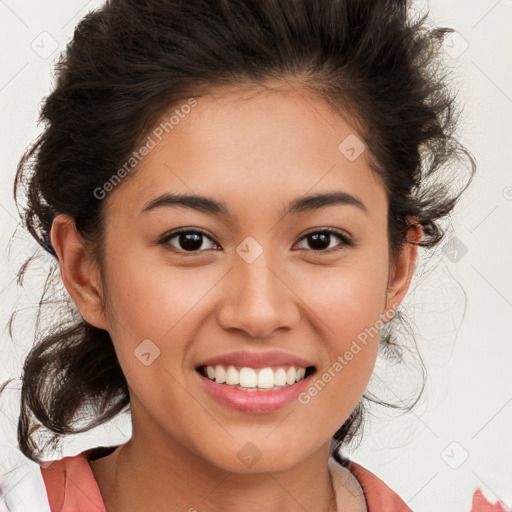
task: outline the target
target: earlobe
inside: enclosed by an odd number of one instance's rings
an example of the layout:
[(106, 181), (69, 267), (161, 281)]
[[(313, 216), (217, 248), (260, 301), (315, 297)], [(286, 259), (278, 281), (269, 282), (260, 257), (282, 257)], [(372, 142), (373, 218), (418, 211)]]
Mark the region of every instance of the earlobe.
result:
[(402, 301), (408, 290), (413, 276), (418, 253), (418, 244), (422, 238), (422, 228), (416, 219), (411, 219), (407, 233), (407, 241), (400, 250), (392, 264), (393, 266), (390, 279), (388, 286), (386, 309), (390, 310), (395, 310)]
[(96, 262), (91, 252), (77, 231), (73, 217), (65, 214), (58, 214), (53, 221), (51, 232), (51, 241), (58, 258), (61, 279), (70, 296), (77, 306), (83, 318), (90, 324), (102, 329), (107, 329), (105, 316), (102, 304), (102, 294), (99, 270)]

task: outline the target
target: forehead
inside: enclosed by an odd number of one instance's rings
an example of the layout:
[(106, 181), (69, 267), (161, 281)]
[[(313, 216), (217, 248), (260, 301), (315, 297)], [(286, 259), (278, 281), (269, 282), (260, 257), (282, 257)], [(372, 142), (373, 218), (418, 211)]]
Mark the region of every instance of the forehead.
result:
[[(152, 141), (152, 147), (136, 166), (134, 175), (108, 197), (115, 209), (124, 207), (140, 212), (147, 203), (163, 192), (195, 194), (214, 196), (227, 203), (231, 214), (261, 204), (268, 208), (275, 206), (281, 209), (287, 199), (310, 193), (340, 190), (364, 199), (370, 209), (386, 208), (385, 191), (380, 179), (368, 166), (364, 144), (350, 124), (318, 98), (307, 91), (284, 89), (232, 92), (218, 92), (198, 97), (191, 108), (175, 105), (162, 117), (162, 121), (148, 136)], [(122, 196), (124, 200), (118, 202), (114, 196)]]

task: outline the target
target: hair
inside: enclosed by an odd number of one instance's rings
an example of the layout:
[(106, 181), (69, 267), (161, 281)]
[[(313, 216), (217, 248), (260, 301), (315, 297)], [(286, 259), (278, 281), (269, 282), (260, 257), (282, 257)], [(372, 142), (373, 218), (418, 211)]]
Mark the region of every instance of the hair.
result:
[[(19, 161), (13, 192), (18, 205), (20, 191), (26, 195), (26, 206), (18, 207), (23, 225), (52, 259), (39, 308), (52, 303), (52, 282), (59, 278), (57, 257), (50, 240), (51, 221), (60, 213), (72, 215), (79, 233), (102, 263), (105, 203), (94, 194), (125, 163), (170, 109), (225, 87), (234, 91), (287, 83), (290, 89), (306, 90), (331, 106), (338, 115), (346, 117), (366, 146), (365, 156), (373, 172), (382, 178), (388, 199), (388, 236), (390, 249), (394, 255), (408, 242), (430, 249), (443, 239), (442, 219), (447, 219), (472, 178), (476, 165), (470, 152), (453, 136), (458, 123), (457, 92), (450, 89), (450, 76), (442, 60), (444, 36), (454, 29), (427, 26), (427, 13), (413, 19), (409, 0), (107, 0), (102, 7), (87, 14), (77, 25), (73, 37), (56, 63), (56, 83), (50, 94), (44, 98), (39, 118), (45, 128)], [(19, 448), (26, 457), (41, 463), (39, 447), (31, 436), (42, 426), (52, 433), (52, 444), (64, 436), (90, 430), (129, 410), (128, 387), (108, 332), (88, 324), (74, 309), (69, 297), (53, 303), (59, 312), (47, 329), (40, 330), (24, 362), (18, 435)], [(398, 404), (387, 404), (366, 393), (331, 440), (331, 454), (341, 461), (338, 450), (361, 431), (368, 401), (401, 409)], [(407, 319), (400, 310), (381, 332), (380, 347), (386, 357), (400, 361), (402, 348), (393, 326)], [(406, 235), (412, 224), (422, 226), (422, 240), (409, 242)], [(95, 412), (83, 425), (76, 425), (78, 414), (89, 406)], [(20, 284), (30, 259), (17, 272)], [(464, 186), (453, 187), (461, 179)]]

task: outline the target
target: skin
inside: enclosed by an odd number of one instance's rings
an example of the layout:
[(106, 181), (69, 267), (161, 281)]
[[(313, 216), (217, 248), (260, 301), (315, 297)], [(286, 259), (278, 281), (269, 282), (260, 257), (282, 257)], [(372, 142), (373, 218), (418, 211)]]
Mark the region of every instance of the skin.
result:
[[(388, 204), (383, 184), (368, 166), (364, 154), (351, 162), (337, 149), (341, 141), (355, 132), (347, 122), (305, 91), (279, 89), (202, 96), (197, 105), (144, 159), (134, 173), (107, 195), (104, 266), (102, 271), (68, 215), (57, 215), (52, 228), (52, 242), (58, 254), (63, 283), (86, 321), (109, 332), (129, 385), (133, 426), (133, 437), (111, 455), (90, 463), (109, 512), (145, 510), (214, 512), (259, 511), (264, 503), (266, 511), (332, 510), (332, 492), (327, 465), (330, 439), (361, 399), (375, 365), (379, 336), (374, 336), (335, 377), (305, 406), (296, 401), (273, 413), (259, 414), (236, 411), (212, 399), (200, 386), (194, 366), (206, 358), (242, 349), (258, 352), (278, 349), (313, 361), (321, 376), (364, 330), (401, 302), (410, 284), (418, 247), (408, 243), (394, 260), (390, 260), (386, 217)], [(164, 192), (198, 193), (226, 203), (233, 217), (209, 214), (182, 207), (161, 207), (141, 214), (144, 205)], [(282, 217), (282, 208), (298, 196), (342, 190), (360, 198), (368, 212), (354, 206), (339, 204)], [(164, 234), (182, 227), (203, 229), (209, 234), (195, 253), (185, 251), (177, 238), (158, 245)], [(305, 235), (330, 227), (349, 235), (356, 245), (348, 246), (335, 235), (331, 235), (328, 249), (314, 250)], [(248, 264), (235, 250), (250, 235), (263, 247), (263, 254)], [(133, 353), (144, 339), (150, 339), (162, 353), (147, 367)], [(243, 465), (236, 454), (248, 441), (257, 447), (262, 457), (252, 468)], [(346, 488), (338, 490), (348, 510), (367, 510), (351, 493), (349, 480)], [(411, 239), (419, 240), (420, 233), (413, 228)]]

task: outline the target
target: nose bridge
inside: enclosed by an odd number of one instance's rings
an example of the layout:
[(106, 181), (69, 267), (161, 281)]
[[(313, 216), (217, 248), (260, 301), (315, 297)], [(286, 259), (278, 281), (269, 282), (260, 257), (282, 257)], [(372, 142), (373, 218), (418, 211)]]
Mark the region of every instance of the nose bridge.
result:
[(242, 244), (238, 247), (234, 262), (234, 267), (230, 273), (227, 293), (227, 298), (224, 302), (218, 320), (225, 329), (237, 329), (244, 330), (253, 337), (262, 338), (268, 336), (278, 328), (290, 328), (296, 319), (297, 311), (292, 299), (293, 295), (280, 278), (276, 266), (269, 257), (268, 251), (261, 250), (255, 257), (257, 247), (249, 241), (247, 245)]
[(253, 302), (261, 302), (261, 305), (276, 305), (276, 284), (277, 279), (275, 273), (269, 266), (269, 258), (263, 254), (254, 261), (250, 263), (243, 261), (237, 262), (237, 273), (241, 282), (239, 289), (245, 302), (249, 304)]

